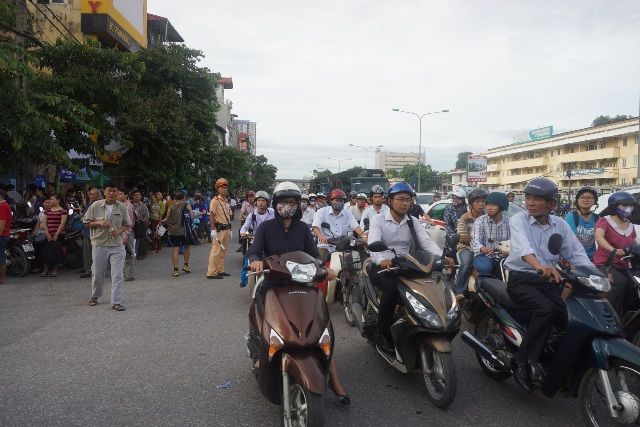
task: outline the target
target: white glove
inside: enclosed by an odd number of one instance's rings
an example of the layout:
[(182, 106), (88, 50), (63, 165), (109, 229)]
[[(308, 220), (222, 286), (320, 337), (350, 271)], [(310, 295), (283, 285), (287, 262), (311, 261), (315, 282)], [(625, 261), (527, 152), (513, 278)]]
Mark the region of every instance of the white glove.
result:
[(210, 235), (212, 240), (217, 240), (217, 232), (215, 230), (211, 230), (211, 231)]

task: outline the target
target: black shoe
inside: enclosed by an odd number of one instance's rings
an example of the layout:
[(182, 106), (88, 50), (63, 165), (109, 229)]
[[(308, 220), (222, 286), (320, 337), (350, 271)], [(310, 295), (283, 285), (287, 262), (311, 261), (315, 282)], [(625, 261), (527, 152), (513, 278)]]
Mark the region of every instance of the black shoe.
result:
[(351, 401), (349, 395), (345, 393), (344, 395), (338, 394), (336, 390), (334, 388), (330, 381), (329, 380), (328, 386), (330, 390), (334, 393), (339, 402), (345, 405), (350, 405)]
[(211, 276), (207, 276), (207, 279), (223, 279), (223, 276), (219, 275), (215, 275)]
[(221, 276), (227, 277), (231, 275), (230, 274), (225, 272), (219, 273), (220, 277)]
[(92, 277), (92, 273), (90, 272), (87, 272), (80, 274), (79, 278), (88, 278)]
[(394, 345), (392, 343), (386, 336), (385, 334), (378, 332), (375, 333), (374, 340), (375, 344), (382, 350), (388, 353), (394, 353), (395, 351)]
[(529, 367), (527, 363), (517, 363), (516, 367), (513, 375), (516, 382), (526, 391), (530, 393), (533, 392), (533, 388), (530, 376), (530, 372)]
[(247, 286), (246, 284), (241, 282), (239, 285), (240, 288), (243, 288)]

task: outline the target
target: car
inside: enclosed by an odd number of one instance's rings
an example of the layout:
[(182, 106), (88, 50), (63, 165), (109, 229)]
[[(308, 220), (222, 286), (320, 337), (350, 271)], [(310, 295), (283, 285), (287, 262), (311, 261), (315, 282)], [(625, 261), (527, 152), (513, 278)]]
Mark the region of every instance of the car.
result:
[[(640, 243), (640, 206), (636, 206), (632, 215), (630, 219), (634, 226), (636, 233), (636, 243)], [(596, 214), (601, 215), (604, 210), (608, 205), (608, 200), (612, 193), (604, 194), (599, 197), (596, 204), (593, 209)], [(640, 186), (633, 186), (635, 187), (630, 187), (619, 190), (620, 191), (625, 191), (633, 195), (636, 202), (640, 203)]]
[[(431, 218), (432, 222), (426, 225), (426, 229), (429, 235), (435, 240), (439, 247), (444, 248), (445, 227), (444, 218), (444, 210), (453, 202), (449, 199), (445, 200), (441, 200), (430, 205), (425, 209), (425, 213)], [(509, 209), (505, 212), (505, 216), (509, 218), (518, 213), (525, 210), (518, 204), (514, 203), (509, 203)]]
[(426, 213), (426, 208), (431, 204), (433, 203), (434, 195), (434, 193), (430, 192), (424, 192), (420, 193), (416, 193), (416, 204), (420, 205)]

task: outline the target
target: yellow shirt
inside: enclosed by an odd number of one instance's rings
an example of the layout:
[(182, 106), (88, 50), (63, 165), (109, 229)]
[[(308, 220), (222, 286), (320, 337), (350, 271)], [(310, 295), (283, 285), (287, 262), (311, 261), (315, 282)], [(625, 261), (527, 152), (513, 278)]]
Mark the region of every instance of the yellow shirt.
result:
[(211, 200), (210, 207), (211, 217), (214, 224), (229, 224), (232, 217), (232, 213), (231, 208), (229, 204), (226, 199), (220, 196), (217, 196)]

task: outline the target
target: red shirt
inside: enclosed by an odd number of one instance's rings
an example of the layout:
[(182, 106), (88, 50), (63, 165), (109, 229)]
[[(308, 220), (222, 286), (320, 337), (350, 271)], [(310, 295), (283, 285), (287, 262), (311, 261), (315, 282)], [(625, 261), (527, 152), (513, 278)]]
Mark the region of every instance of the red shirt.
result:
[[(596, 228), (603, 229), (605, 233), (604, 236), (605, 240), (615, 249), (623, 249), (634, 244), (636, 236), (635, 230), (632, 223), (628, 224), (632, 231), (626, 236), (622, 234), (611, 225), (604, 216), (596, 222)], [(595, 265), (605, 265), (609, 256), (609, 252), (602, 247), (598, 245), (593, 261)], [(614, 259), (613, 266), (614, 268), (623, 269), (629, 268), (629, 262), (616, 255)]]
[[(68, 213), (65, 209), (60, 208), (60, 209), (56, 211), (50, 210), (45, 211), (47, 226), (49, 234), (53, 236), (57, 231), (62, 221), (62, 216), (66, 217)], [(64, 235), (64, 229), (62, 229), (58, 235)]]
[(10, 231), (13, 219), (12, 213), (11, 209), (9, 205), (5, 200), (0, 203), (0, 221), (5, 221), (5, 225), (3, 230), (0, 234), (0, 237), (5, 237), (10, 235)]

